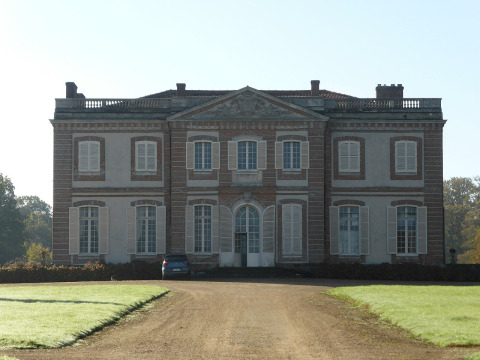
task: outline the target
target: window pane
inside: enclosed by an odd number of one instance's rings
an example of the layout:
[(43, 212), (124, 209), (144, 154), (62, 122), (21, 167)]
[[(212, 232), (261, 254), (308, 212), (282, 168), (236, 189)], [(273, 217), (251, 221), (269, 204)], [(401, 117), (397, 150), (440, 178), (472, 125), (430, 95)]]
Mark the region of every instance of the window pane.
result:
[(342, 206), (339, 211), (340, 217), (339, 229), (340, 253), (342, 254), (359, 255), (359, 207), (353, 206)]
[(289, 142), (284, 142), (283, 145), (283, 163), (284, 161), (283, 168), (286, 169), (290, 169), (291, 167), (291, 143)]
[(206, 170), (210, 170), (211, 168), (211, 161), (212, 163), (211, 156), (211, 143), (209, 142), (205, 142), (203, 143), (204, 151), (204, 155), (203, 159), (204, 167), (202, 167)]
[(238, 160), (238, 169), (247, 169), (247, 142), (243, 141), (242, 142), (238, 142), (238, 154), (237, 152)]
[(200, 142), (196, 142), (195, 145), (195, 169), (203, 169), (203, 150), (202, 143)]

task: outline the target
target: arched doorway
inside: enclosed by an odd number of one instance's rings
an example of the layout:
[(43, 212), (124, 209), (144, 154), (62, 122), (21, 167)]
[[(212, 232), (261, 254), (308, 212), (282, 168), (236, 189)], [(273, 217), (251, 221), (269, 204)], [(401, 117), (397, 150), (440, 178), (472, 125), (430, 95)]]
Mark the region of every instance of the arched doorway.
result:
[(238, 209), (235, 215), (235, 265), (245, 267), (255, 267), (260, 266), (260, 216), (258, 210), (249, 204)]

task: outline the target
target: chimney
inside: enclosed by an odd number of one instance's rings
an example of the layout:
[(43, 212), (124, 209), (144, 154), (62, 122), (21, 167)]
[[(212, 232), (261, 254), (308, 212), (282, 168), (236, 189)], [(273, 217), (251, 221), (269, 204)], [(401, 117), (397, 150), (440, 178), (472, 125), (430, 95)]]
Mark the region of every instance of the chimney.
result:
[(396, 84), (391, 84), (390, 86), (378, 84), (376, 88), (376, 98), (379, 99), (403, 98), (403, 92), (404, 88), (402, 84), (394, 85)]
[(184, 83), (178, 83), (176, 84), (177, 88), (177, 96), (185, 96), (186, 94), (186, 84)]
[(318, 80), (311, 80), (311, 96), (319, 96), (320, 92), (319, 89), (320, 81)]
[(73, 82), (66, 82), (66, 98), (73, 98), (77, 97), (77, 87), (75, 83)]

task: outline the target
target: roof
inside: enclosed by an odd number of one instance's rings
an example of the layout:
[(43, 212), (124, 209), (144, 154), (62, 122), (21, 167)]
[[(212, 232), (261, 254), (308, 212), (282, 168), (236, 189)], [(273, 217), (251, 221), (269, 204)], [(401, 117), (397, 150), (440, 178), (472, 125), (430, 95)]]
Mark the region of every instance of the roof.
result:
[[(217, 97), (224, 96), (237, 90), (182, 90), (182, 96), (193, 97)], [(272, 96), (279, 97), (312, 97), (311, 90), (260, 90), (260, 91)], [(357, 97), (351, 96), (326, 90), (319, 90), (319, 97), (330, 99), (352, 99)], [(177, 94), (177, 90), (168, 90), (142, 97), (143, 98), (170, 98), (178, 96)]]

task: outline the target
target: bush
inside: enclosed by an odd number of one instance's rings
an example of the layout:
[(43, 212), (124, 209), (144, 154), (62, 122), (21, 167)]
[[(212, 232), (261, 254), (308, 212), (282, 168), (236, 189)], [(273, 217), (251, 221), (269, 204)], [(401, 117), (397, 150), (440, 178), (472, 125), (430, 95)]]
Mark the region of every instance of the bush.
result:
[(45, 266), (35, 262), (26, 262), (17, 260), (6, 264), (0, 267), (0, 283), (21, 283), (44, 282), (66, 282), (89, 281), (110, 281), (114, 275), (118, 280), (161, 279), (161, 264), (158, 262), (154, 263), (150, 263), (139, 261), (135, 261), (131, 263), (117, 264), (89, 263), (83, 266)]

